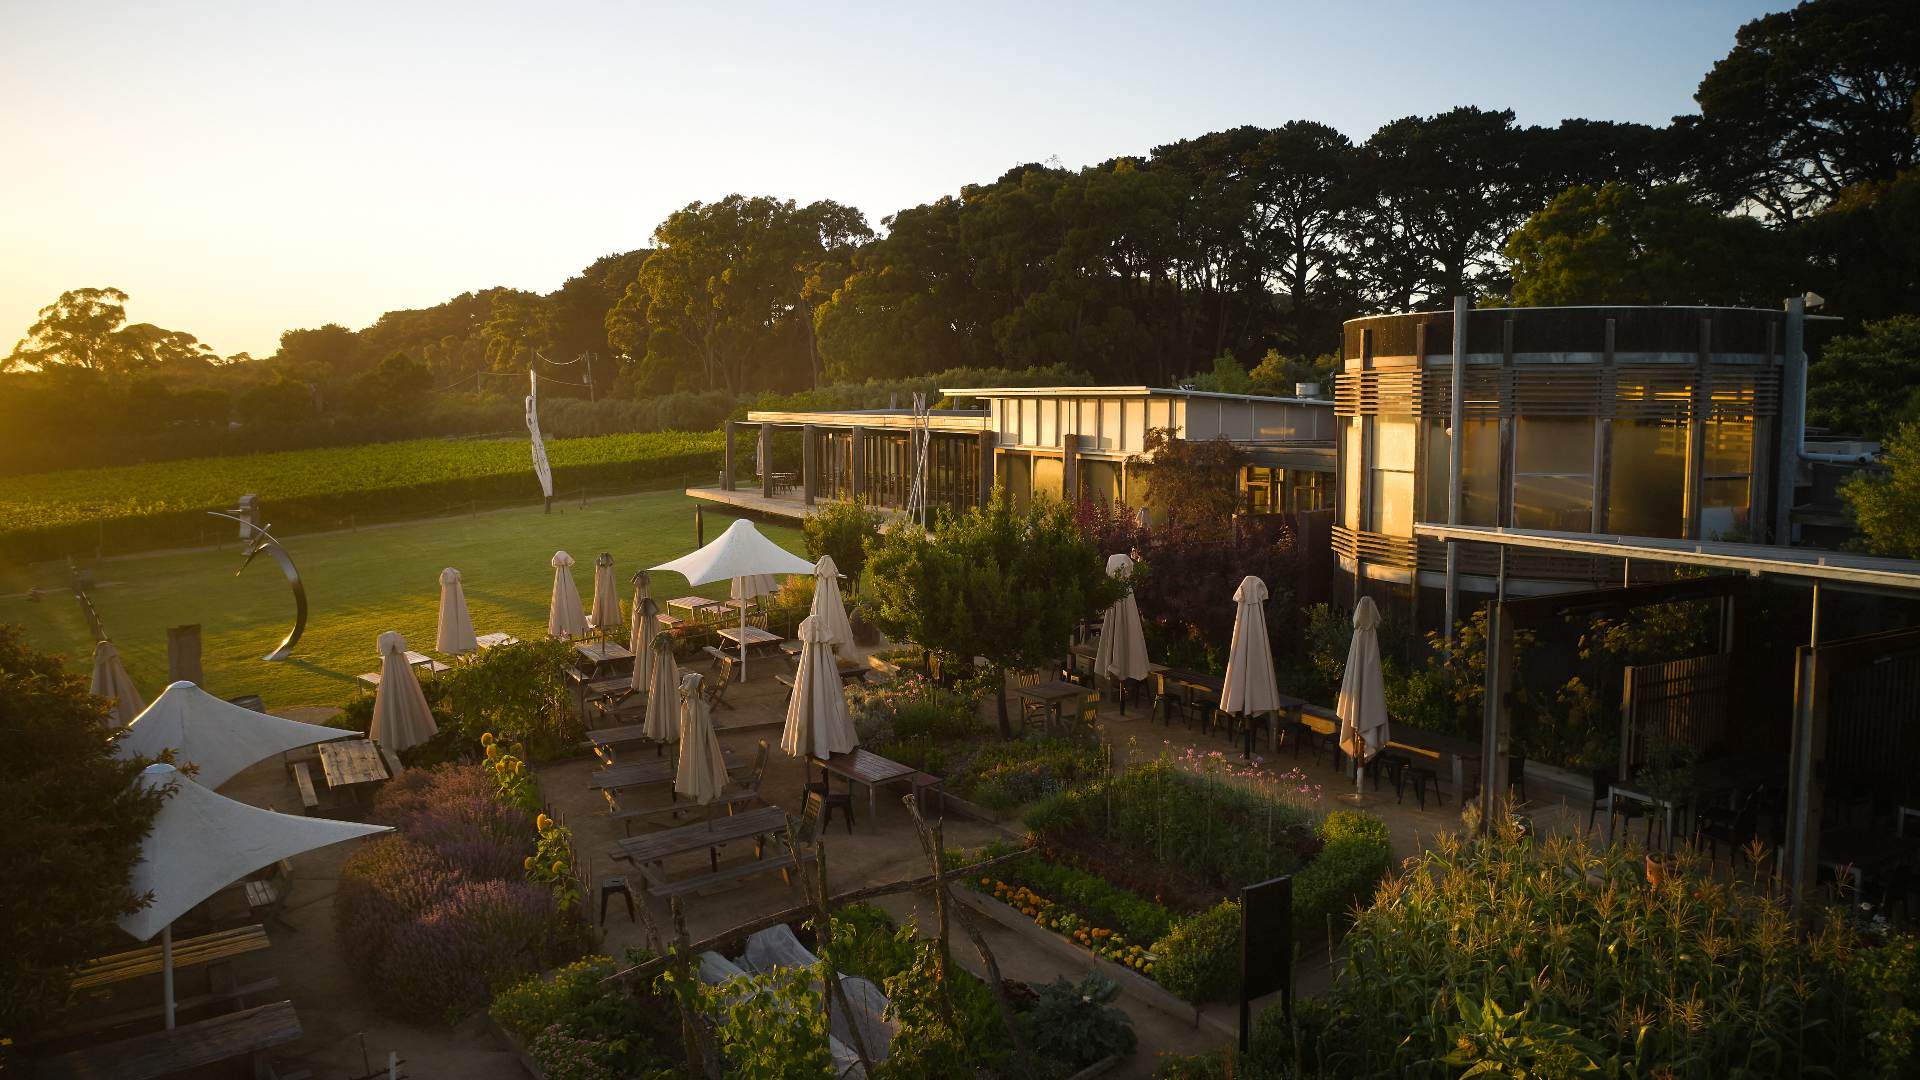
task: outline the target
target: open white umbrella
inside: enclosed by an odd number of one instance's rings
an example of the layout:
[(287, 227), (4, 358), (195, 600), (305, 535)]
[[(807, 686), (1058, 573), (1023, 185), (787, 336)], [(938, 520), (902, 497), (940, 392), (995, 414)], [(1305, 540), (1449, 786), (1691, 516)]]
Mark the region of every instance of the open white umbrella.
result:
[(1245, 576), (1233, 595), (1237, 608), (1221, 699), (1221, 710), (1230, 715), (1252, 716), (1278, 709), (1279, 701), (1272, 654), (1267, 631), (1264, 604), (1269, 594), (1264, 582), (1256, 576)]
[(815, 565), (813, 573), (815, 578), (814, 593), (810, 611), (810, 620), (818, 623), (825, 642), (833, 646), (852, 647), (853, 635), (839, 585), (839, 572), (831, 555), (823, 555)]
[(130, 890), (136, 895), (152, 892), (152, 902), (119, 920), (120, 927), (141, 942), (162, 935), (164, 1015), (167, 1028), (175, 1027), (171, 925), (178, 917), (245, 876), (282, 859), (358, 837), (391, 831), (390, 827), (282, 814), (224, 797), (180, 773), (173, 765), (158, 763), (147, 767), (136, 781), (149, 790), (171, 788), (141, 846), (140, 857), (131, 871)]
[(629, 684), (633, 691), (645, 693), (649, 688), (649, 681), (653, 665), (653, 652), (651, 644), (660, 629), (658, 604), (649, 597), (643, 597), (640, 590), (636, 588), (636, 597), (632, 614), (633, 624), (630, 633), (630, 646), (635, 658)]
[[(721, 581), (778, 574), (813, 574), (814, 566), (763, 536), (747, 519), (738, 519), (720, 536), (695, 552), (652, 568), (679, 573), (695, 586)], [(741, 675), (743, 682), (746, 675), (745, 609), (743, 604), (740, 613), (741, 640), (740, 645)], [(754, 585), (735, 585), (735, 597), (742, 598), (741, 591)]]
[(437, 727), (415, 672), (406, 657), (407, 647), (403, 637), (394, 630), (379, 634), (377, 645), (381, 658), (381, 680), (377, 688), (373, 714), (367, 737), (381, 746), (396, 753), (427, 742), (437, 733)]
[(258, 712), (217, 698), (188, 681), (174, 682), (129, 724), (124, 735), (114, 745), (114, 755), (124, 759), (139, 757), (158, 758), (164, 750), (175, 750), (175, 763), (195, 765), (197, 783), (215, 789), (245, 768), (275, 755), (304, 746), (358, 735), (353, 731), (305, 723)]
[(614, 572), (614, 560), (612, 554), (603, 552), (595, 560), (593, 597), (591, 609), (590, 624), (595, 630), (604, 635), (622, 623), (617, 583)]
[(435, 650), (445, 655), (454, 656), (476, 652), (479, 648), (464, 594), (460, 572), (456, 568), (446, 567), (440, 574), (441, 591)]
[(858, 737), (849, 715), (833, 649), (825, 628), (816, 615), (802, 620), (797, 632), (801, 650), (781, 740), (781, 748), (793, 757), (826, 759), (830, 754), (851, 752), (858, 744)]
[(701, 805), (711, 802), (726, 786), (728, 778), (721, 747), (711, 723), (709, 708), (700, 691), (703, 676), (698, 673), (688, 673), (682, 677), (678, 688), (680, 743), (674, 791)]
[(550, 562), (555, 571), (550, 606), (548, 634), (552, 637), (559, 638), (583, 637), (588, 633), (579, 593), (571, 572), (575, 561), (566, 551), (556, 551)]
[(663, 743), (679, 739), (679, 719), (680, 707), (678, 691), (680, 676), (671, 636), (659, 633), (649, 648), (653, 655), (647, 690), (648, 695), (644, 712), (643, 731), (648, 738)]
[(111, 699), (110, 711), (116, 726), (126, 726), (145, 708), (145, 702), (128, 674), (116, 648), (109, 641), (101, 641), (96, 644), (93, 657), (90, 692), (96, 696)]
[(1381, 615), (1371, 597), (1362, 597), (1356, 605), (1352, 619), (1353, 631), (1336, 707), (1340, 721), (1339, 738), (1341, 748), (1355, 764), (1356, 792), (1360, 787), (1366, 762), (1379, 753), (1390, 741), (1389, 721), (1384, 699), (1383, 668), (1377, 637)]
[[(1149, 664), (1141, 619), (1135, 598), (1129, 586), (1128, 591), (1104, 612), (1095, 662), (1096, 673), (1117, 680), (1142, 680), (1149, 674)], [(1124, 582), (1129, 581), (1134, 568), (1133, 560), (1122, 552), (1108, 557), (1107, 574)]]

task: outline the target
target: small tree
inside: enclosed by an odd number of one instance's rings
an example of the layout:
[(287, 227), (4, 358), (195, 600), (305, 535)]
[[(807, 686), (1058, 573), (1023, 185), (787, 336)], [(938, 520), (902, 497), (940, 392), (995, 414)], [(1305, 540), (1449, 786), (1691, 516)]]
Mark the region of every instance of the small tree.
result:
[(1198, 442), (1178, 438), (1171, 429), (1155, 428), (1147, 431), (1143, 447), (1148, 464), (1145, 505), (1158, 518), (1202, 533), (1224, 531), (1241, 504), (1237, 478), (1248, 459), (1244, 451), (1223, 437)]
[(147, 791), (134, 782), (145, 762), (112, 758), (113, 732), (105, 700), (90, 695), (83, 680), (65, 670), (60, 658), (29, 649), (18, 627), (0, 626), (0, 793), (0, 867), (0, 925), (7, 926), (7, 946), (0, 950), (0, 1037), (15, 1037), (63, 1007), (70, 998), (69, 983), (79, 962), (129, 943), (116, 921), (149, 901), (130, 890), (131, 869), (164, 795)]
[(1026, 510), (1016, 510), (1005, 490), (996, 489), (988, 503), (957, 515), (943, 514), (932, 533), (903, 522), (880, 536), (870, 553), (867, 565), (873, 584), (866, 594), (876, 600), (875, 622), (893, 637), (910, 639), (936, 652), (961, 659), (982, 656), (991, 664), (998, 689), (998, 720), (1003, 737), (1012, 738), (1005, 685), (1008, 670), (1032, 667), (1061, 657), (1076, 626), (1118, 600), (1124, 587), (1106, 575), (1101, 552), (1079, 528), (1066, 505), (1042, 499)]
[(807, 515), (802, 525), (808, 557), (816, 561), (823, 556), (831, 556), (839, 571), (857, 583), (864, 570), (869, 540), (876, 537), (885, 518), (881, 511), (853, 501), (835, 501), (820, 506)]
[(1907, 423), (1887, 442), (1885, 460), (1889, 470), (1885, 476), (1862, 473), (1849, 480), (1842, 488), (1842, 494), (1856, 518), (1867, 550), (1876, 554), (1907, 558), (1920, 557), (1920, 421)]

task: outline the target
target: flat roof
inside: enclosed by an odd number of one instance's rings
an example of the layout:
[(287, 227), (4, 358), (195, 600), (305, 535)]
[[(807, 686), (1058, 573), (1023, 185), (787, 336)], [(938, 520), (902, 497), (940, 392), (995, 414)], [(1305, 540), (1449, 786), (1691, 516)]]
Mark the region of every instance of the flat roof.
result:
[(1772, 576), (1920, 593), (1920, 561), (1869, 556), (1807, 548), (1604, 534), (1560, 532), (1481, 526), (1416, 523), (1415, 535), (1437, 539), (1488, 543), (1499, 546), (1540, 549), (1740, 571), (1757, 576)]
[(1016, 387), (981, 388), (941, 388), (941, 393), (948, 397), (1140, 397), (1159, 395), (1331, 407), (1335, 404), (1331, 399), (1288, 397), (1272, 395), (1235, 394), (1177, 388), (1159, 388), (1142, 385), (1118, 386)]

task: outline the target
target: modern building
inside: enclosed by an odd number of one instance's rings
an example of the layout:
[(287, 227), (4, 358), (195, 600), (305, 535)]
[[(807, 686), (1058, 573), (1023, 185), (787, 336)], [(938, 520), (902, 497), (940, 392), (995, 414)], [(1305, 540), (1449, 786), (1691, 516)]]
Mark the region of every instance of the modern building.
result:
[[(1340, 489), (1333, 545), (1341, 567), (1360, 581), (1445, 588), (1449, 544), (1415, 534), (1418, 522), (1659, 538), (1790, 543), (1795, 538), (1791, 510), (1800, 476), (1804, 388), (1803, 313), (1793, 310), (1687, 307), (1467, 308), (1360, 318), (1345, 323), (1343, 370), (1336, 380)], [(1538, 549), (1506, 552), (1506, 591), (1526, 594), (1620, 581), (1619, 561)], [(1455, 554), (1457, 588), (1492, 593), (1502, 570), (1496, 549), (1474, 544)], [(1460, 485), (1457, 508), (1452, 505), (1450, 431), (1458, 424)]]
[[(1000, 482), (1022, 503), (1036, 495), (1142, 504), (1147, 479), (1142, 457), (1149, 429), (1166, 429), (1191, 441), (1224, 437), (1243, 449), (1250, 460), (1239, 481), (1250, 513), (1277, 513), (1331, 506), (1336, 464), (1333, 402), (1321, 399), (1264, 397), (1139, 386), (941, 389), (944, 396), (962, 407), (917, 412), (897, 409), (820, 412), (750, 412), (746, 420), (727, 424), (727, 460), (718, 485), (688, 490), (701, 500), (777, 515), (801, 517), (814, 502), (848, 498), (895, 510), (908, 506), (916, 468), (915, 437), (926, 436), (925, 498), (928, 507), (976, 505)], [(741, 428), (755, 433), (756, 490), (743, 490), (734, 480)]]

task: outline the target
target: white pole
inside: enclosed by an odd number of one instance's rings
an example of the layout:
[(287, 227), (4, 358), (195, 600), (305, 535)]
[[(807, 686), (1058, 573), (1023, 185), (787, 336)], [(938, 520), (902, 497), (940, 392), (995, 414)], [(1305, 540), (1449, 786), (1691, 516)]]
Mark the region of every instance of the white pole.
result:
[(163, 978), (163, 988), (165, 1027), (172, 1030), (176, 1025), (173, 950), (171, 923), (162, 930)]
[[(740, 621), (740, 633), (739, 650), (741, 665), (741, 682), (746, 681), (747, 675), (746, 663), (747, 653), (746, 643), (747, 639), (746, 631), (747, 621), (746, 611), (747, 599), (742, 595), (736, 602), (740, 605), (739, 609)], [(737, 594), (743, 593), (744, 589), (739, 586), (740, 579), (736, 579), (736, 585), (733, 591)]]

